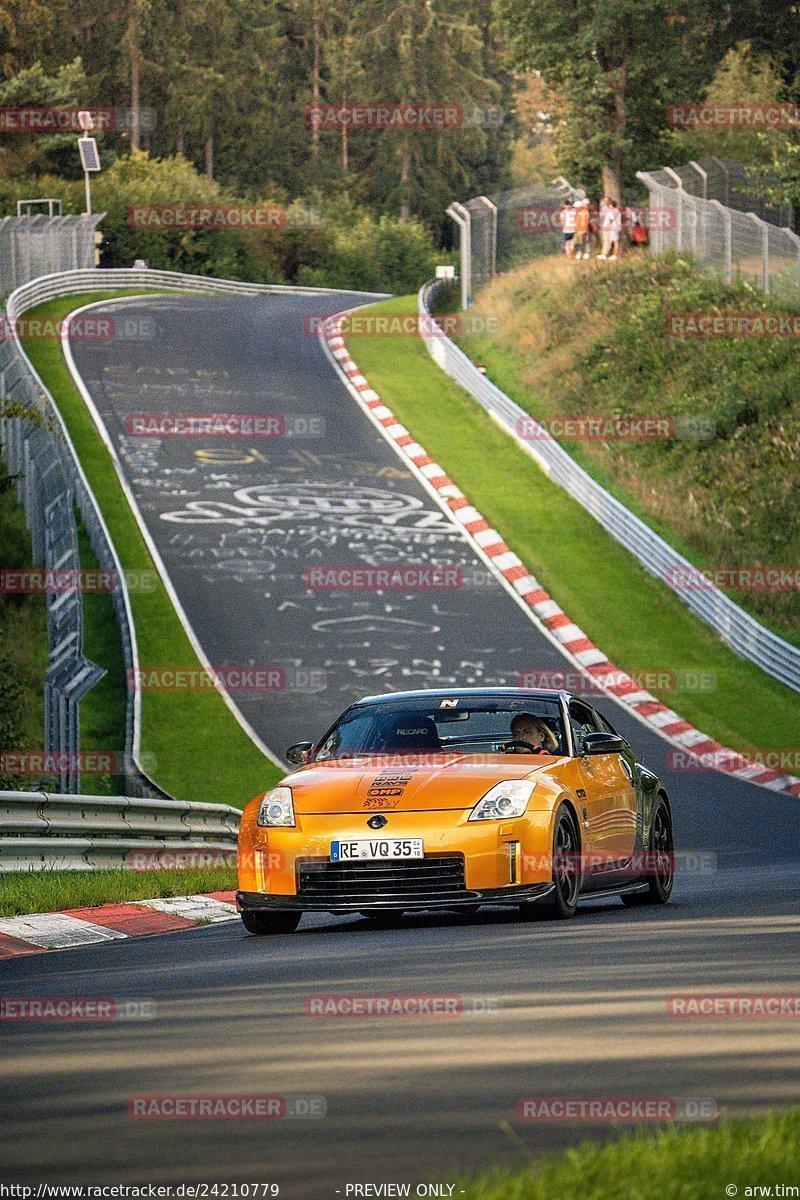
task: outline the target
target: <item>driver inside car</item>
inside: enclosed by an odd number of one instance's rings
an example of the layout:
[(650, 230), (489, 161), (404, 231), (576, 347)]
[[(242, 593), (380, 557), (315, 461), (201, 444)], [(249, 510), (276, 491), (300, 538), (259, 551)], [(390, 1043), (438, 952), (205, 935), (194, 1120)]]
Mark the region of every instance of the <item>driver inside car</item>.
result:
[(522, 712), (516, 715), (511, 722), (510, 726), (513, 743), (509, 748), (510, 752), (517, 753), (530, 753), (534, 752), (554, 754), (558, 754), (558, 744), (555, 736), (550, 727), (531, 714)]

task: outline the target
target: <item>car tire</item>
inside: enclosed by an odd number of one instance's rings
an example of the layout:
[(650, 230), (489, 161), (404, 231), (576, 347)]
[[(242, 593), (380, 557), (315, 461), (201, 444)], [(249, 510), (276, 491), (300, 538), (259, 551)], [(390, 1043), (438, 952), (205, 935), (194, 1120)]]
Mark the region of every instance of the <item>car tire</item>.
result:
[(652, 821), (648, 857), (647, 891), (627, 894), (620, 897), (627, 907), (637, 907), (643, 905), (666, 904), (670, 899), (674, 882), (674, 847), (671, 812), (668, 804), (663, 796), (658, 796), (655, 802)]
[(262, 936), (295, 932), (300, 922), (301, 913), (286, 911), (250, 911), (241, 911), (240, 915), (245, 928), (249, 933)]
[(573, 813), (566, 803), (562, 803), (557, 810), (554, 826), (552, 855), (554, 888), (544, 900), (521, 905), (523, 915), (540, 915), (546, 919), (569, 919), (575, 915), (580, 892), (581, 880), (579, 865), (580, 861), (580, 838)]

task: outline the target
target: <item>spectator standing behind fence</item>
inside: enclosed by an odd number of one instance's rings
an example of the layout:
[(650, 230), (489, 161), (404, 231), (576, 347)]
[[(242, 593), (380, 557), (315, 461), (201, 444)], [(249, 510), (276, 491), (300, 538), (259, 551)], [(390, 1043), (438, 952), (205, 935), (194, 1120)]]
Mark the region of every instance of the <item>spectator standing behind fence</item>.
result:
[(623, 221), (623, 214), (616, 200), (612, 198), (611, 203), (610, 229), (612, 237), (610, 248), (611, 252), (609, 256), (609, 261), (616, 261), (618, 254)]
[(602, 261), (615, 261), (618, 255), (620, 234), (622, 226), (622, 213), (615, 199), (605, 196), (601, 205), (600, 216), (600, 224), (602, 240), (602, 249), (597, 258)]
[(573, 258), (573, 242), (575, 231), (575, 221), (576, 213), (574, 205), (568, 201), (565, 202), (560, 215), (560, 221), (562, 229), (564, 251), (567, 257)]
[(631, 216), (631, 223), (629, 233), (632, 246), (644, 246), (648, 244), (649, 237), (645, 214), (640, 210), (638, 211), (629, 209)]
[(590, 218), (588, 197), (575, 202), (575, 233), (573, 241), (574, 249), (574, 256), (577, 260), (590, 258), (588, 238), (589, 238), (589, 226)]
[(607, 195), (602, 198), (599, 213), (599, 229), (601, 237), (601, 251), (597, 256), (599, 260), (604, 261), (608, 258), (610, 252), (611, 236), (609, 225), (611, 210), (610, 199)]

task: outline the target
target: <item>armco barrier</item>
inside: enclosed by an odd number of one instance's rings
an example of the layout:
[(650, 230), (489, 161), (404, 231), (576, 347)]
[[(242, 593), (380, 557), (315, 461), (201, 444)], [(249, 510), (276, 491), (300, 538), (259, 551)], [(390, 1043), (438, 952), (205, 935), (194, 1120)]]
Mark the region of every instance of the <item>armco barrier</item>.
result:
[[(85, 269), (43, 276), (16, 289), (7, 300), (8, 336), (0, 342), (0, 389), (4, 398), (36, 416), (42, 412), (48, 424), (44, 427), (19, 415), (0, 421), (0, 444), (25, 509), (32, 538), (34, 560), (49, 570), (78, 570), (77, 530), (72, 505), (78, 506), (100, 568), (113, 573), (119, 584), (111, 593), (120, 632), (126, 677), (129, 682), (125, 754), (127, 790), (132, 794), (167, 796), (148, 777), (141, 764), (140, 694), (132, 684), (139, 667), (136, 638), (128, 591), (117, 553), (57, 406), (34, 369), (16, 335), (16, 321), (29, 309), (60, 296), (115, 289), (197, 291), (230, 294), (324, 294), (332, 289), (251, 284), (172, 272), (137, 269)], [(47, 598), (50, 659), (45, 685), (45, 746), (65, 764), (58, 783), (64, 792), (80, 791), (77, 767), (79, 745), (78, 702), (103, 672), (82, 656), (82, 598), (78, 590)]]
[(0, 872), (53, 868), (84, 870), (131, 865), (135, 853), (161, 852), (162, 865), (168, 865), (172, 854), (185, 862), (196, 858), (199, 867), (205, 859), (232, 852), (237, 840), (241, 811), (226, 805), (165, 800), (0, 791)]
[[(544, 428), (537, 425), (525, 411), (480, 372), (465, 354), (446, 335), (431, 334), (424, 337), (426, 346), (434, 361), (475, 399), (539, 464), (548, 476), (566, 491), (651, 573), (666, 583), (696, 568), (587, 474)], [(737, 653), (796, 691), (800, 691), (800, 650), (766, 628), (710, 582), (707, 587), (676, 590), (676, 595)], [(419, 315), (431, 314), (437, 298), (452, 284), (433, 279), (423, 286), (418, 295)], [(519, 422), (523, 419), (535, 432), (536, 437), (529, 440), (519, 437)]]

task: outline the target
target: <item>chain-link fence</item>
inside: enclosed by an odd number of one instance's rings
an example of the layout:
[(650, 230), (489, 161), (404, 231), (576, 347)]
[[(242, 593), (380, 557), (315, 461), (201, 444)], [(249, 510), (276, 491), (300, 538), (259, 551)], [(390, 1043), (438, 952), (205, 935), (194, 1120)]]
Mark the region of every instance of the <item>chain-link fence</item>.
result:
[(701, 199), (718, 201), (726, 207), (742, 212), (751, 212), (762, 220), (779, 227), (794, 227), (793, 209), (791, 203), (773, 204), (764, 198), (763, 185), (770, 182), (767, 177), (756, 174), (755, 169), (737, 161), (711, 157), (674, 167), (666, 167), (649, 173), (656, 182), (667, 188), (681, 188), (691, 195)]
[(462, 204), (455, 201), (446, 211), (460, 228), (460, 273), (462, 308), (469, 307), (478, 289), (491, 281), (498, 269), (505, 270), (527, 261), (537, 253), (551, 253), (558, 248), (560, 237), (558, 215), (565, 201), (577, 194), (568, 182), (560, 177), (548, 186), (536, 183), (486, 196), (476, 197)]
[[(650, 241), (652, 253), (659, 254), (667, 250), (690, 255), (695, 262), (718, 272), (730, 283), (736, 278), (744, 278), (765, 291), (791, 302), (796, 302), (800, 293), (800, 239), (791, 226), (791, 206), (770, 207), (761, 202), (757, 204), (759, 211), (741, 211), (734, 205), (727, 205), (716, 197), (704, 198), (697, 190), (705, 164), (691, 164), (685, 167), (648, 172), (637, 172), (637, 178), (648, 188), (650, 213), (656, 218), (651, 222)], [(740, 176), (729, 170), (722, 192), (738, 203), (756, 203), (757, 198), (743, 189)], [(709, 176), (701, 182), (709, 193)], [(721, 187), (721, 177), (714, 180), (714, 189)], [(780, 226), (763, 214), (786, 223)], [(743, 169), (741, 165), (728, 163), (726, 167)]]
[(40, 276), (76, 269), (94, 267), (95, 232), (105, 213), (89, 215), (50, 216), (42, 214), (27, 216), (7, 216), (0, 218), (0, 296), (4, 299), (19, 286)]

